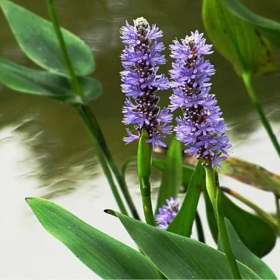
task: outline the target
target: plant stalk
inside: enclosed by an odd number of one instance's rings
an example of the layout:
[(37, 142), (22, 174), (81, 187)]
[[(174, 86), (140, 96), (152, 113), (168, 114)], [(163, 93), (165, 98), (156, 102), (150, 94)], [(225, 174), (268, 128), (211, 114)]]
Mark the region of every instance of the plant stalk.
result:
[(81, 105), (81, 109), (83, 110), (84, 114), (91, 123), (94, 128), (91, 132), (95, 134), (96, 139), (98, 139), (99, 144), (113, 173), (116, 179), (129, 208), (132, 215), (135, 219), (140, 220), (140, 218), (136, 208), (130, 194), (126, 183), (124, 178), (123, 177), (120, 173), (118, 169), (108, 148), (107, 144), (100, 127), (94, 115), (88, 106), (84, 105)]
[[(105, 138), (99, 138), (95, 131), (95, 126), (91, 122), (89, 117), (85, 114), (83, 105), (75, 105), (74, 107), (76, 108), (84, 124), (87, 129), (98, 157), (103, 170), (106, 177), (110, 185), (111, 189), (119, 207), (121, 212), (126, 215), (128, 214), (116, 187), (106, 160), (102, 151), (102, 146), (104, 145), (99, 144), (98, 140), (101, 139), (103, 140)], [(74, 70), (70, 57), (68, 53), (67, 49), (57, 18), (53, 4), (53, 0), (47, 0), (47, 4), (49, 13), (59, 44), (70, 78), (69, 77), (69, 82), (73, 90), (76, 94), (82, 98), (84, 97), (84, 95), (77, 77)]]
[(146, 142), (148, 138), (147, 132), (142, 128), (141, 136), (139, 141), (137, 157), (138, 176), (139, 178), (140, 187), (142, 199), (143, 210), (146, 222), (148, 224), (155, 226), (155, 222), (152, 205), (151, 198), (151, 188), (149, 180), (151, 169), (152, 146)]
[(94, 128), (93, 128), (91, 123), (88, 119), (80, 105), (77, 105), (76, 108), (80, 117), (82, 120), (87, 130), (94, 147), (98, 157), (100, 163), (104, 173), (105, 174), (112, 191), (117, 203), (120, 210), (122, 214), (128, 215), (127, 211), (124, 205), (120, 196), (117, 188), (115, 184), (112, 176), (111, 171), (108, 166), (106, 160), (98, 142), (93, 132)]
[[(251, 78), (251, 73), (247, 72), (243, 72), (242, 74), (242, 78), (246, 89), (253, 104), (265, 129), (277, 153), (280, 159), (280, 146), (276, 136), (274, 133), (272, 128), (270, 124), (263, 111), (261, 104), (260, 104), (256, 93), (252, 85)], [(279, 226), (280, 226), (280, 214), (279, 207), (277, 206), (279, 202), (277, 202), (276, 205), (276, 214)], [(280, 199), (279, 198), (276, 194), (275, 197), (275, 201)]]
[(225, 218), (222, 205), (221, 196), (221, 191), (216, 181), (214, 171), (212, 167), (205, 167), (206, 175), (206, 188), (211, 202), (214, 210), (215, 216), (217, 223), (219, 234), (220, 239), (233, 275), (234, 279), (240, 279), (242, 278), (233, 253), (228, 236), (225, 222)]
[(53, 0), (47, 0), (47, 4), (49, 13), (59, 44), (65, 63), (69, 73), (70, 78), (69, 81), (75, 93), (82, 98), (83, 98), (83, 92), (81, 88), (74, 70), (71, 60), (69, 56), (63, 36), (58, 21), (55, 11), (53, 3)]

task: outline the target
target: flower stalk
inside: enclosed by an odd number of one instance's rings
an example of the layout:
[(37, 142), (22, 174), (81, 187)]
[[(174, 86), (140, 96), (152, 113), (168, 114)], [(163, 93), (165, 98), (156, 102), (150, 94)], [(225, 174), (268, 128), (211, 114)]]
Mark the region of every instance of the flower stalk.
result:
[(155, 226), (155, 220), (154, 218), (151, 198), (151, 188), (149, 179), (151, 171), (152, 146), (148, 143), (147, 144), (148, 135), (146, 131), (143, 131), (139, 141), (137, 157), (138, 169), (138, 174), (143, 208), (145, 219), (148, 225), (149, 224)]
[(187, 36), (179, 42), (176, 38), (171, 46), (171, 55), (175, 60), (170, 71), (170, 74), (173, 81), (173, 94), (170, 99), (171, 101), (171, 110), (182, 109), (183, 115), (177, 118), (176, 137), (187, 146), (185, 153), (189, 153), (196, 157), (200, 161), (205, 168), (206, 174), (206, 189), (209, 195), (214, 211), (218, 227), (219, 235), (231, 269), (235, 279), (240, 279), (241, 277), (236, 261), (234, 257), (227, 233), (221, 199), (221, 191), (215, 179), (214, 168), (216, 166), (220, 167), (220, 162), (226, 159), (230, 148), (229, 138), (226, 134), (226, 126), (216, 99), (214, 94), (210, 93), (211, 87), (210, 78), (215, 72), (214, 68), (210, 61), (204, 59), (204, 56), (212, 54), (211, 45), (206, 44), (202, 34), (197, 31), (191, 33), (191, 36)]
[(209, 166), (205, 168), (206, 174), (206, 188), (211, 202), (213, 207), (216, 220), (218, 228), (219, 236), (225, 253), (232, 272), (235, 279), (242, 279), (238, 266), (233, 254), (226, 228), (225, 219), (221, 198), (221, 191), (219, 186), (215, 179), (215, 175), (214, 171), (212, 167)]

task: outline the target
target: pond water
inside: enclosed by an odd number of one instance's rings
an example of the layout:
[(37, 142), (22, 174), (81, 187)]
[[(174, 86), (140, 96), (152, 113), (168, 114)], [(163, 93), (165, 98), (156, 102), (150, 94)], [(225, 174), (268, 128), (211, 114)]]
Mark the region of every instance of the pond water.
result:
[[(39, 97), (14, 92), (0, 85), (0, 209), (0, 246), (2, 254), (0, 258), (0, 279), (14, 279), (18, 278), (33, 279), (79, 279), (92, 278), (92, 273), (71, 254), (64, 246), (43, 230), (23, 199), (28, 196), (40, 196), (51, 199), (68, 209), (84, 220), (120, 240), (134, 246), (132, 242), (117, 220), (103, 213), (104, 208), (117, 208), (97, 161), (89, 139), (75, 111), (69, 106), (60, 102)], [(97, 70), (91, 75), (102, 82), (103, 94), (98, 100), (93, 101), (90, 105), (100, 123), (111, 150), (119, 165), (136, 153), (136, 144), (124, 145), (122, 139), (125, 134), (125, 128), (121, 122), (124, 97), (120, 90), (120, 76), (121, 67), (119, 56), (123, 47), (119, 38), (119, 30), (126, 20), (130, 22), (137, 17), (144, 16), (152, 23), (156, 23), (164, 32), (163, 40), (166, 46), (176, 37), (180, 38), (196, 29), (204, 31), (200, 15), (201, 1), (171, 0), (148, 0), (144, 1), (128, 0), (100, 0), (92, 1), (56, 0), (56, 9), (62, 26), (82, 38), (91, 48), (96, 58)], [(235, 74), (230, 64), (216, 52), (210, 57), (218, 72), (213, 79), (213, 90), (224, 113), (233, 145), (232, 155), (257, 163), (274, 172), (280, 173), (279, 161), (244, 89), (242, 82)], [(280, 70), (274, 73), (254, 79), (254, 84), (267, 115), (271, 121), (277, 135), (280, 136), (279, 109), (280, 98), (279, 85)], [(2, 14), (0, 14), (0, 55), (22, 64), (34, 66), (20, 50)], [(228, 178), (222, 178), (222, 184), (233, 188), (251, 198), (268, 211), (274, 211), (273, 198), (271, 194), (259, 191)], [(275, 0), (267, 1), (265, 7), (262, 0), (252, 2), (244, 1), (257, 12), (280, 21), (280, 4)], [(32, 0), (19, 0), (15, 2), (46, 18), (48, 13), (44, 2)], [(265, 260), (280, 277), (280, 269), (276, 262), (280, 252), (279, 241), (277, 246)], [(133, 196), (140, 211), (140, 196), (134, 171), (130, 169), (129, 180)], [(161, 105), (167, 105), (170, 92), (166, 92), (161, 94)], [(153, 183), (155, 194), (159, 183), (156, 175)], [(280, 51), (275, 49), (275, 56), (280, 62)], [(161, 71), (166, 73), (170, 66), (170, 62)], [(199, 206), (203, 213), (203, 203)], [(208, 233), (207, 239), (211, 240)]]

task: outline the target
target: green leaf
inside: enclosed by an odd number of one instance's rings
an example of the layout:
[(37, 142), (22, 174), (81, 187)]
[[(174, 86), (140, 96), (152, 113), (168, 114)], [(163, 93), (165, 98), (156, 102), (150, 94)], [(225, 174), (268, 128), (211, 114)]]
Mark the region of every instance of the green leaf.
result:
[[(194, 167), (187, 165), (183, 165), (182, 176), (182, 183), (185, 188), (187, 187), (190, 181), (194, 168)], [(163, 172), (164, 172), (165, 166), (165, 161), (160, 159), (154, 159), (153, 157), (152, 161), (152, 165)]]
[(107, 279), (156, 279), (160, 278), (159, 274), (156, 268), (145, 256), (124, 244), (101, 232), (87, 224), (63, 208), (49, 201), (39, 198), (26, 198), (27, 202), (37, 217), (40, 222), (46, 230), (63, 243), (88, 267), (102, 278)]
[[(33, 61), (37, 64), (46, 69), (57, 74), (69, 76), (68, 70), (65, 64), (52, 23), (17, 5), (7, 0), (1, 0), (0, 4), (16, 39), (24, 53)], [(62, 33), (76, 74), (82, 76), (90, 73), (94, 70), (95, 65), (90, 48), (80, 39), (65, 29), (62, 29)]]
[(14, 90), (25, 93), (49, 97), (74, 104), (79, 104), (86, 103), (92, 99), (97, 98), (101, 93), (101, 85), (96, 79), (85, 77), (79, 77), (78, 79), (85, 95), (84, 100), (74, 94), (67, 78), (53, 74), (47, 71), (31, 69), (17, 64), (4, 58), (0, 57), (0, 81), (8, 87)]
[[(224, 212), (226, 217), (230, 220), (240, 238), (245, 245), (249, 249), (256, 255), (259, 257), (263, 257), (272, 250), (275, 245), (276, 241), (276, 236), (275, 232), (271, 226), (259, 217), (248, 212), (239, 207), (231, 201), (228, 197), (223, 194), (222, 196)], [(217, 229), (215, 223), (214, 214), (211, 209), (211, 204), (208, 198), (205, 196), (206, 207), (208, 223), (212, 233), (214, 240), (217, 240)]]
[(264, 17), (258, 15), (254, 13), (241, 4), (240, 1), (236, 0), (221, 0), (222, 4), (232, 13), (236, 16), (245, 21), (248, 22), (253, 25), (265, 34), (270, 41), (271, 41), (279, 47), (280, 47), (280, 23)]
[(261, 74), (274, 71), (276, 66), (274, 58), (272, 54), (272, 49), (269, 42), (258, 32), (256, 32), (255, 27), (251, 24), (237, 17), (231, 13), (225, 8), (220, 0), (203, 0), (203, 20), (205, 28), (214, 45), (223, 56), (230, 61), (239, 76), (243, 72), (247, 72)]
[[(256, 273), (263, 279), (277, 279), (276, 275), (273, 272), (262, 260), (255, 255), (244, 245), (239, 237), (236, 232), (234, 228), (228, 219), (225, 219), (228, 234), (233, 252), (234, 255), (236, 259), (243, 263), (250, 268)], [(222, 246), (220, 242), (219, 243), (219, 250), (223, 252)]]
[(203, 190), (203, 186), (205, 181), (205, 173), (204, 169), (199, 161), (193, 173), (189, 184), (187, 190), (184, 200), (179, 211), (174, 219), (170, 225), (168, 226), (167, 231), (179, 234), (185, 236), (190, 237), (192, 229), (193, 222), (195, 218), (196, 212), (201, 190)]
[[(172, 233), (157, 228), (140, 222), (116, 212), (110, 210), (107, 212), (116, 214), (130, 235), (137, 244), (141, 250), (156, 266), (166, 278), (171, 279), (225, 279), (232, 278), (232, 274), (225, 255), (222, 253), (200, 242)], [(253, 271), (238, 261), (238, 263), (243, 279), (261, 279)]]
[(156, 212), (158, 212), (158, 210), (162, 205), (166, 203), (166, 199), (168, 199), (172, 197), (177, 198), (182, 182), (182, 159), (181, 142), (175, 139), (172, 139), (171, 143), (168, 150), (164, 166), (163, 174), (159, 191), (157, 203)]

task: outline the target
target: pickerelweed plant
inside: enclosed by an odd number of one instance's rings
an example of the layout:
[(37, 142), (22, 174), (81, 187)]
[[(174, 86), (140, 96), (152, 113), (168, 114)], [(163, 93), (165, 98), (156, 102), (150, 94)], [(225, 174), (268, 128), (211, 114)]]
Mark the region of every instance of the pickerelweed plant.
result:
[(158, 105), (159, 97), (155, 94), (159, 90), (167, 90), (169, 87), (169, 80), (162, 74), (158, 74), (159, 66), (166, 63), (165, 57), (161, 53), (164, 49), (164, 44), (158, 40), (162, 37), (162, 33), (156, 25), (150, 26), (146, 19), (141, 17), (134, 20), (134, 25), (130, 25), (127, 21), (125, 26), (121, 28), (121, 37), (123, 42), (126, 46), (121, 56), (122, 64), (125, 70), (121, 72), (122, 82), (122, 90), (126, 96), (125, 105), (123, 109), (124, 117), (123, 121), (126, 125), (135, 124), (136, 136), (127, 128), (128, 137), (123, 138), (125, 142), (129, 143), (141, 137), (142, 141), (139, 142), (138, 155), (138, 171), (142, 197), (143, 207), (146, 220), (149, 224), (155, 225), (150, 195), (151, 189), (149, 181), (151, 160), (152, 153), (151, 150), (151, 143), (154, 150), (158, 146), (166, 147), (166, 144), (161, 140), (166, 137), (162, 134), (170, 133), (172, 116), (167, 108), (161, 110)]
[[(280, 177), (256, 165), (228, 156), (230, 145), (221, 111), (211, 90), (210, 78), (215, 72), (213, 65), (204, 57), (212, 54), (211, 45), (206, 44), (202, 34), (197, 31), (179, 41), (175, 40), (170, 47), (173, 61), (169, 79), (160, 72), (160, 66), (167, 62), (162, 52), (165, 48), (161, 40), (164, 33), (155, 25), (151, 25), (142, 17), (137, 18), (131, 26), (127, 21), (121, 29), (121, 38), (125, 46), (120, 59), (125, 70), (121, 72), (122, 91), (125, 95), (123, 123), (128, 126), (124, 142), (138, 141), (137, 157), (139, 182), (146, 223), (141, 222), (125, 180), (125, 170), (131, 160), (125, 162), (120, 172), (114, 160), (98, 122), (88, 103), (101, 94), (100, 83), (94, 78), (85, 76), (94, 70), (95, 64), (91, 51), (85, 43), (59, 26), (52, 0), (47, 0), (51, 23), (7, 0), (1, 0), (0, 5), (22, 50), (41, 70), (28, 68), (0, 57), (0, 81), (11, 89), (30, 94), (34, 94), (58, 100), (72, 106), (81, 118), (91, 140), (95, 151), (121, 213), (111, 210), (104, 210), (118, 218), (138, 247), (138, 251), (101, 232), (54, 203), (41, 198), (26, 198), (27, 202), (45, 229), (62, 242), (87, 266), (103, 279), (230, 279), (234, 278), (255, 279), (278, 279), (261, 258), (273, 249), (276, 239), (276, 234), (280, 235), (280, 225), (274, 217), (246, 198), (239, 195), (224, 187), (219, 186), (218, 171), (259, 188), (269, 190), (279, 196)], [(204, 196), (208, 222), (212, 235), (218, 246), (217, 251), (205, 244), (203, 226), (198, 213), (198, 202), (202, 192)], [(150, 181), (151, 165), (162, 171), (161, 183), (157, 195), (157, 205), (153, 212)], [(238, 198), (252, 208), (258, 215), (254, 215), (235, 205), (220, 189)], [(159, 104), (161, 92), (167, 93), (173, 91), (169, 108), (160, 108)], [(164, 159), (152, 158), (153, 150), (159, 146), (167, 153)], [(176, 127), (171, 126), (172, 112), (179, 108), (182, 113), (176, 120)], [(198, 240), (190, 239), (194, 221), (197, 227)], [(211, 8), (216, 7), (219, 0), (203, 2)], [(172, 138), (167, 148), (165, 141), (166, 133)], [(214, 16), (210, 12), (210, 20), (217, 20), (221, 14)], [(221, 20), (219, 27), (226, 22)], [(182, 143), (186, 146), (182, 152)]]
[(219, 231), (219, 235), (234, 276), (237, 279), (241, 278), (239, 270), (233, 254), (227, 233), (222, 206), (220, 191), (217, 180), (214, 174), (214, 167), (217, 166), (221, 167), (219, 162), (227, 159), (223, 154), (228, 155), (228, 151), (231, 146), (229, 143), (229, 137), (225, 135), (226, 131), (226, 126), (223, 118), (221, 118), (222, 113), (220, 109), (217, 105), (217, 101), (214, 94), (210, 93), (211, 87), (210, 78), (215, 72), (214, 68), (209, 60), (205, 60), (204, 55), (208, 55), (212, 54), (211, 45), (206, 44), (202, 33), (196, 31), (191, 33), (191, 36), (187, 36), (179, 42), (176, 38), (170, 46), (171, 52), (171, 57), (175, 59), (170, 74), (173, 81), (172, 85), (173, 91), (171, 98), (171, 110), (175, 110), (180, 107), (184, 116), (176, 118), (177, 124), (175, 130), (177, 139), (185, 144), (188, 148), (183, 151), (197, 157), (198, 160), (202, 161), (202, 165), (205, 166), (206, 176), (206, 188), (214, 210)]

